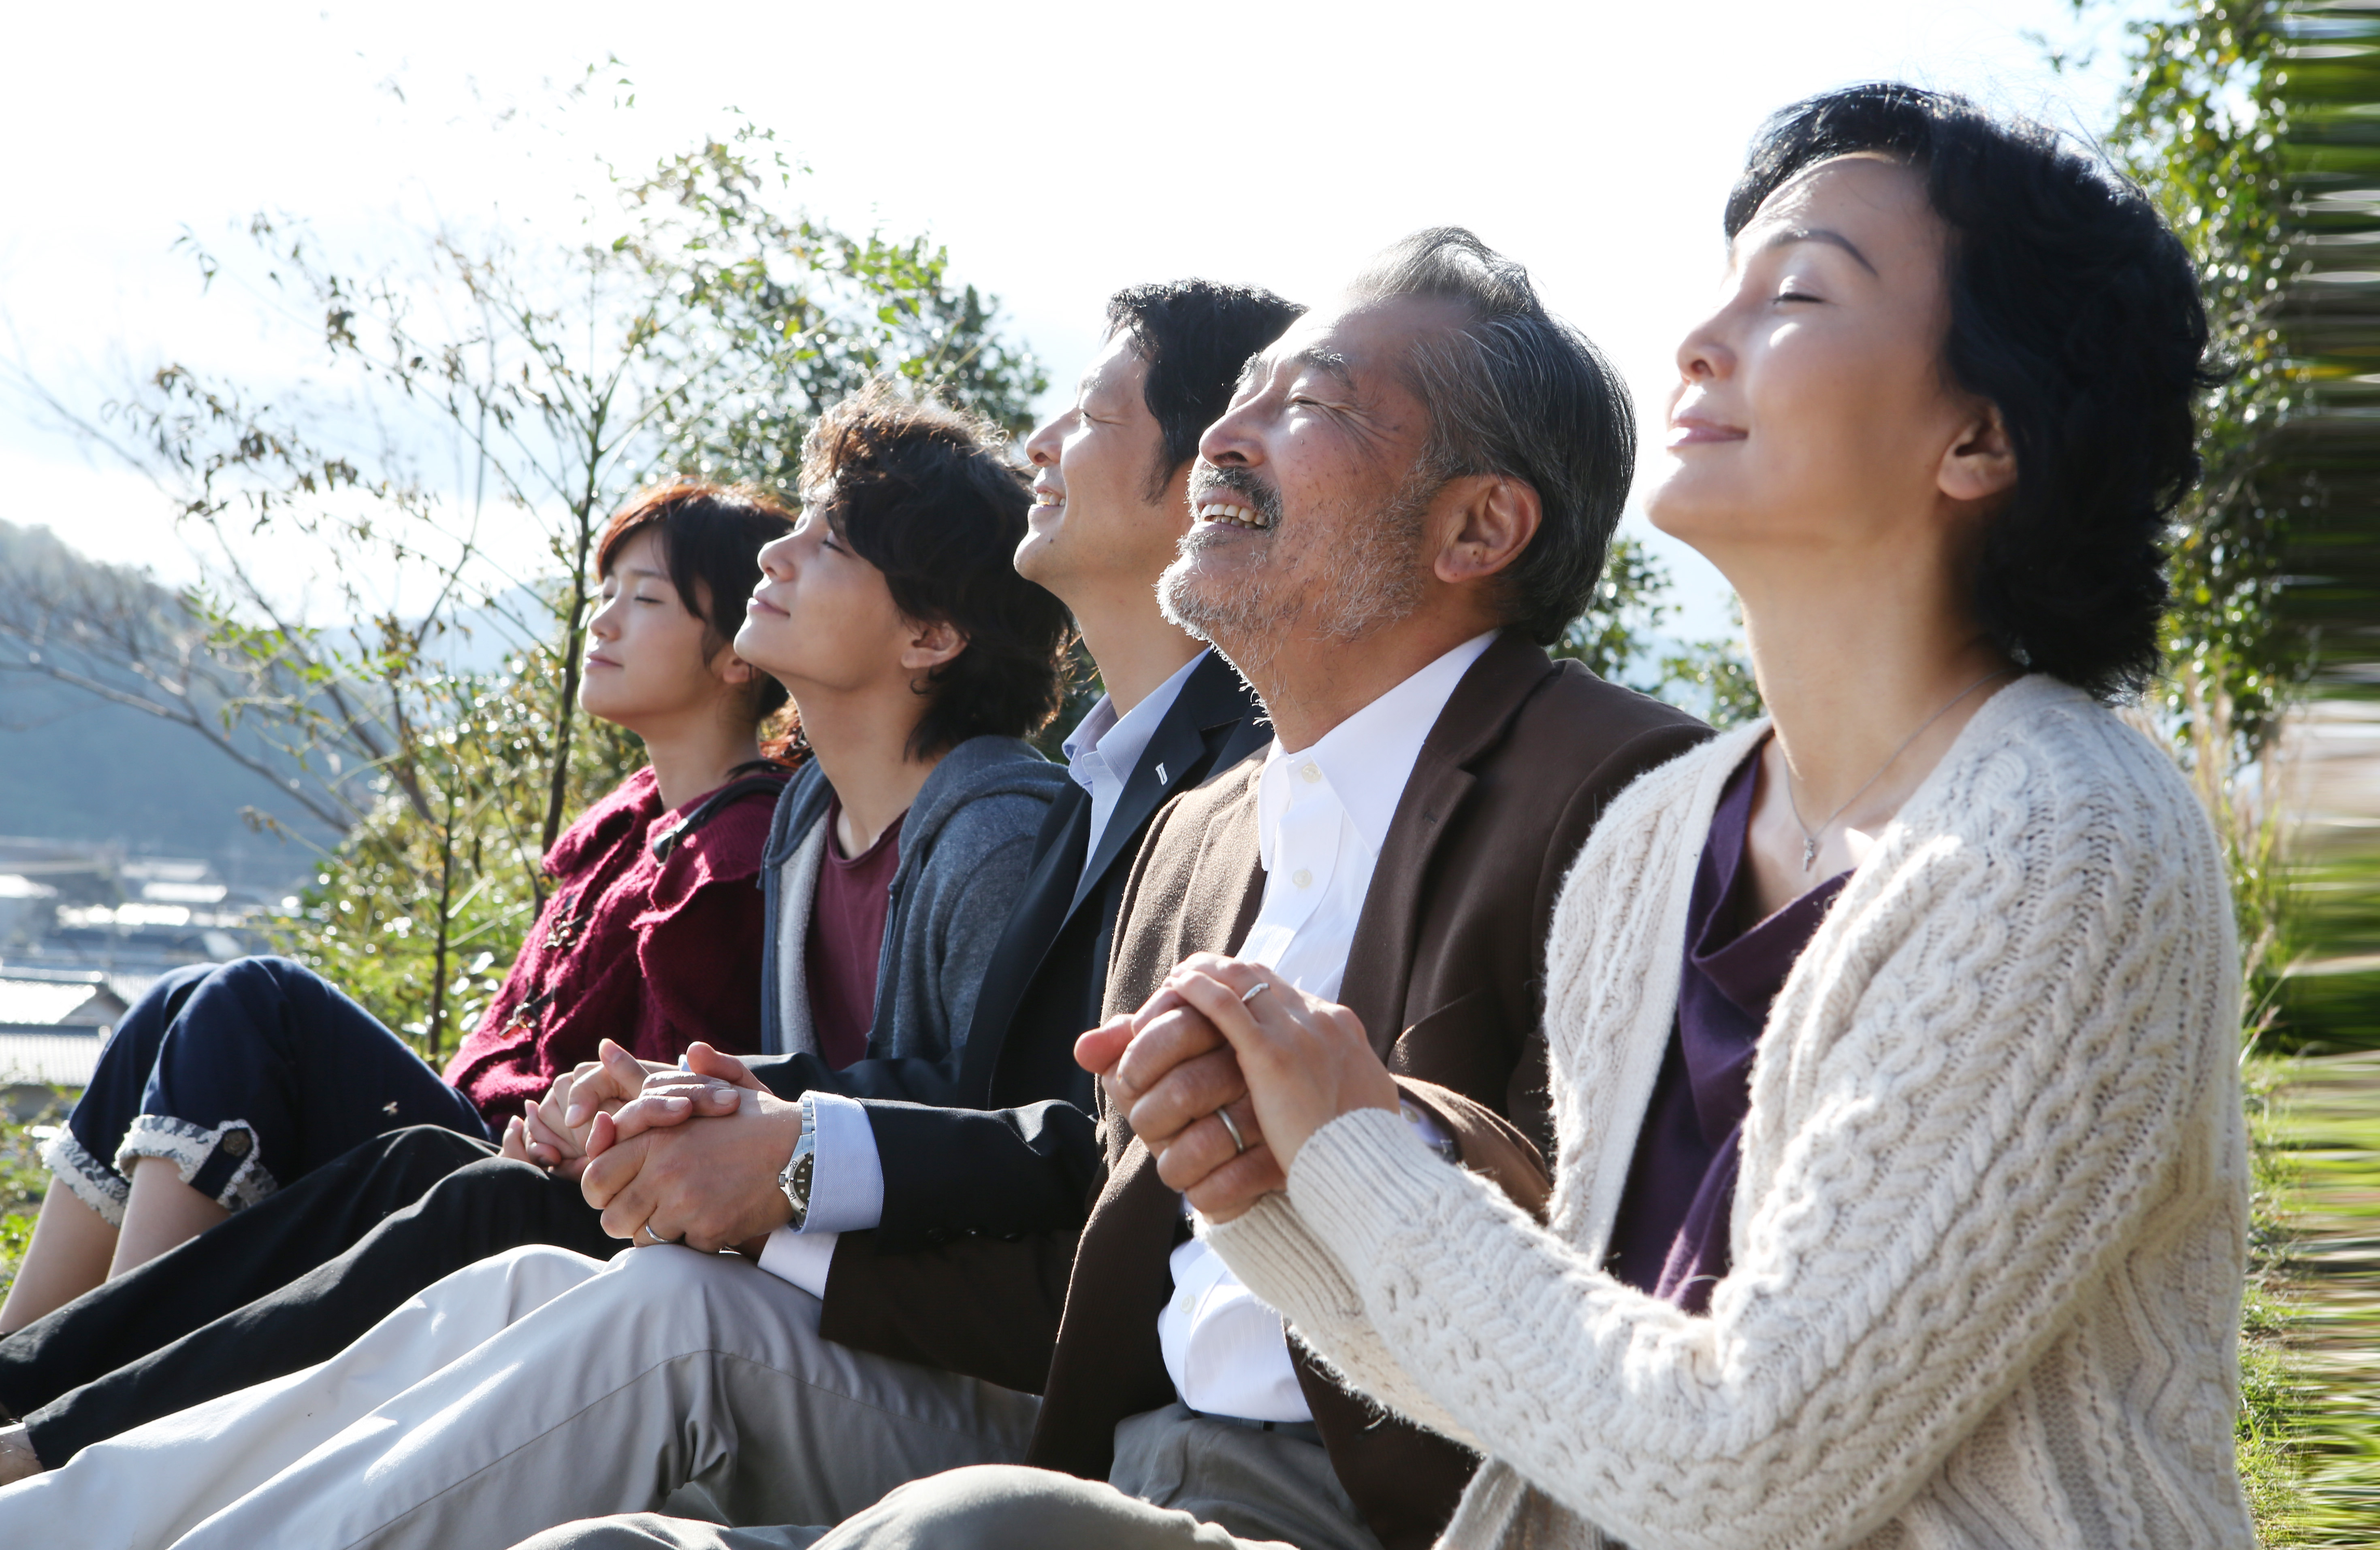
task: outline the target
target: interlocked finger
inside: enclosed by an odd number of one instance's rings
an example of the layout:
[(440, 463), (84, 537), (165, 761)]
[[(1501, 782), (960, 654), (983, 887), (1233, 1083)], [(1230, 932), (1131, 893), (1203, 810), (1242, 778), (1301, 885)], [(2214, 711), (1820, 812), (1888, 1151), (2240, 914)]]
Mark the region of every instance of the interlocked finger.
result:
[[(1134, 1102), (1126, 1113), (1134, 1131), (1154, 1148), (1225, 1106), (1245, 1098), (1247, 1088), (1236, 1057), (1228, 1047), (1212, 1050), (1175, 1066)], [(1243, 1108), (1233, 1112), (1245, 1135), (1252, 1121), (1252, 1110)]]
[[(1244, 1096), (1191, 1122), (1156, 1150), (1159, 1177), (1172, 1189), (1189, 1192), (1209, 1178), (1226, 1170), (1243, 1157), (1254, 1157), (1266, 1150), (1264, 1135), (1251, 1103)], [(1245, 1149), (1235, 1144), (1231, 1127), (1235, 1126)]]
[(1188, 1008), (1175, 1008), (1152, 1018), (1142, 1026), (1117, 1062), (1111, 1084), (1111, 1096), (1129, 1106), (1176, 1067), (1203, 1054), (1225, 1047), (1223, 1039), (1204, 1016)]

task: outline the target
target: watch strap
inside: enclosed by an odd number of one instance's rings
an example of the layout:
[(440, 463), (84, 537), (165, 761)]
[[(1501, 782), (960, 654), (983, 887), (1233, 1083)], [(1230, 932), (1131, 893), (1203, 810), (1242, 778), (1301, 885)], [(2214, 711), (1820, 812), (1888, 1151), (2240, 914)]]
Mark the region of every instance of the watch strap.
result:
[(796, 1231), (803, 1230), (808, 1215), (813, 1177), (817, 1131), (815, 1101), (809, 1094), (805, 1093), (800, 1100), (801, 1132), (788, 1163), (779, 1176), (778, 1183), (792, 1209), (791, 1226)]

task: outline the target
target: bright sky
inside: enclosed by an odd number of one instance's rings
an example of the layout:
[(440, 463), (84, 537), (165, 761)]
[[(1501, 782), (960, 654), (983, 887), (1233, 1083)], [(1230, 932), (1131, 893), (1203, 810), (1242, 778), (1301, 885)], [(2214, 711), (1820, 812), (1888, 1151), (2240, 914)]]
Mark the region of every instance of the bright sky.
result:
[[(1815, 89), (1881, 75), (1960, 90), (2088, 134), (2107, 121), (2119, 19), (2101, 6), (2078, 24), (2068, 0), (1702, 0), (1696, 5), (1307, 3), (953, 5), (720, 4), (674, 10), (620, 6), (251, 4), (29, 7), (10, 25), (19, 66), (0, 103), (0, 141), (17, 148), (0, 216), (0, 349), (79, 403), (170, 357), (272, 380), (295, 368), (246, 295), (202, 297), (188, 260), (168, 249), (184, 227), (219, 246), (257, 209), (306, 214), (334, 249), (387, 250), (390, 232), (433, 215), (576, 225), (573, 200), (598, 188), (600, 157), (634, 169), (749, 114), (810, 165), (806, 201), (833, 223), (944, 240), (959, 274), (1002, 297), (1012, 330), (1044, 356), (1061, 396), (1094, 346), (1103, 296), (1125, 283), (1189, 274), (1254, 282), (1316, 302), (1378, 246), (1421, 224), (1459, 222), (1532, 267), (1553, 305), (1605, 345), (1634, 385), (1646, 426), (1657, 425), (1674, 342), (1717, 277), (1719, 208), (1751, 132), (1766, 113)], [(109, 468), (15, 401), (0, 397), (0, 484), (14, 493), (7, 519), (45, 524), (87, 552), (181, 578), (189, 569), (162, 501), (144, 481)], [(491, 124), (610, 54), (635, 78), (635, 106), (575, 110), (554, 129)], [(1722, 627), (1725, 591), (1691, 552), (1669, 547), (1694, 635)], [(2095, 63), (2057, 76), (2032, 32), (2060, 47), (2098, 45)]]

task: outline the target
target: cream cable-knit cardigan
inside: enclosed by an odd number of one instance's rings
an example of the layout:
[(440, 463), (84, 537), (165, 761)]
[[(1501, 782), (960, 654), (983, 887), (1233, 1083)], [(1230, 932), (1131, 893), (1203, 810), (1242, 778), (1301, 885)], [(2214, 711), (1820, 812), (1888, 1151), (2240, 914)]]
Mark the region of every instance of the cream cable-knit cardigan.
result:
[(1567, 881), (1549, 940), (1548, 1020), (1560, 1159), (1548, 1229), (1534, 1225), (1481, 1179), (1442, 1164), (1394, 1113), (1358, 1110), (1319, 1130), (1296, 1157), (1287, 1191), (1208, 1234), (1236, 1273), (1357, 1389), (1488, 1456), (1441, 1542), (1453, 1546), (2249, 1546), (2253, 1536), (2232, 1467), (2237, 1321), (2244, 1266), (2248, 1169), (2234, 1067), (2240, 1006), (2227, 881), (2211, 827), (2168, 757), (2086, 696), (2037, 675), (1994, 695), (1869, 853), (1777, 997), (1756, 1063), (1730, 1230), (1734, 1266), (1700, 1318), (1621, 1285), (1599, 1268), (1673, 1017), (1689, 890), (1720, 788), (1762, 729), (1724, 736), (1638, 780), (1603, 818)]

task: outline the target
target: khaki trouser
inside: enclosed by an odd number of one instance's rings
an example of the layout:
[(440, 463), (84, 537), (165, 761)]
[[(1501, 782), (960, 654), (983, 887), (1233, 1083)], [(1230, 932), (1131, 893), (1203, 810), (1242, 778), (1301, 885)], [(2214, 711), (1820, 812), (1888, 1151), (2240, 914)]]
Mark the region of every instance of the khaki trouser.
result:
[(65, 1468), (0, 1492), (0, 1543), (225, 1550), (283, 1545), (331, 1550), (360, 1545), (496, 1550), (553, 1525), (589, 1516), (693, 1504), (739, 1521), (838, 1521), (909, 1480), (963, 1465), (1021, 1459), (1038, 1404), (1032, 1397), (834, 1345), (818, 1337), (818, 1300), (740, 1259), (663, 1246), (634, 1250), (605, 1264), (561, 1250), (530, 1247), (493, 1257), (436, 1283), (330, 1362), (172, 1415), (88, 1448)]
[(1378, 1541), (1358, 1520), (1319, 1443), (1194, 1415), (1177, 1405), (1133, 1418), (1118, 1427), (1116, 1461), (1108, 1484), (1014, 1465), (967, 1468), (913, 1482), (833, 1529), (805, 1527), (733, 1529), (647, 1514), (572, 1523), (533, 1538), (517, 1550), (1378, 1550)]

